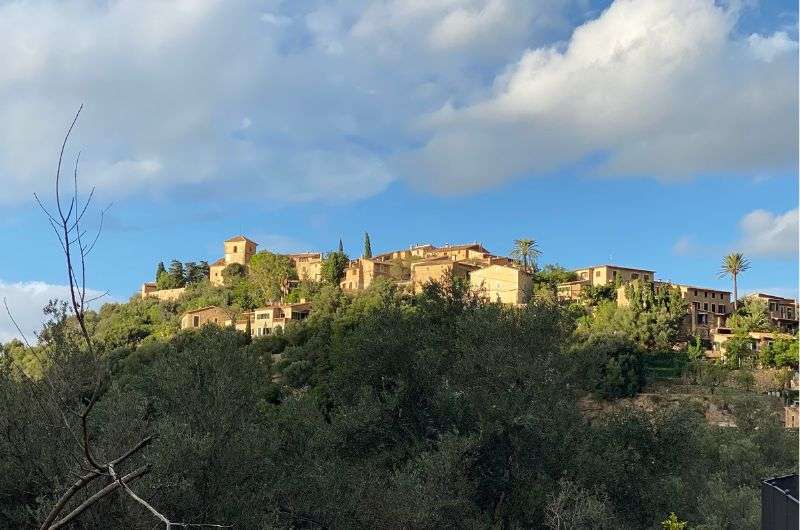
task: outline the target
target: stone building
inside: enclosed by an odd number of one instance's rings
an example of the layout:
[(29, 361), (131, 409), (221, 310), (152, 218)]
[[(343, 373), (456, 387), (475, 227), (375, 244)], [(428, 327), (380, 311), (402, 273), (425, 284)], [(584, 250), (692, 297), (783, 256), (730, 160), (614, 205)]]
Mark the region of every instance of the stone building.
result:
[(433, 281), (441, 281), (451, 274), (456, 277), (468, 279), (471, 272), (480, 267), (467, 261), (455, 261), (447, 256), (443, 256), (415, 262), (411, 264), (411, 288), (413, 292), (419, 292), (424, 284)]
[(350, 262), (340, 283), (341, 290), (352, 291), (362, 290), (368, 288), (374, 280), (380, 277), (390, 278), (391, 263), (375, 259), (365, 258), (359, 258)]
[(229, 313), (220, 307), (214, 306), (207, 306), (196, 310), (188, 311), (181, 316), (180, 329), (192, 329), (201, 327), (206, 324), (214, 324), (220, 326), (225, 325), (231, 318)]
[(210, 282), (214, 285), (220, 286), (224, 285), (224, 281), (222, 272), (227, 266), (235, 263), (246, 267), (252, 257), (255, 253), (258, 244), (243, 236), (239, 235), (227, 240), (223, 243), (224, 251), (224, 256), (210, 265), (209, 274)]
[(520, 305), (528, 302), (532, 293), (533, 283), (531, 274), (517, 267), (506, 265), (494, 264), (486, 267), (471, 271), (469, 275), (471, 288), (487, 301), (515, 305)]
[(586, 286), (594, 286), (617, 285), (640, 279), (646, 281), (653, 281), (655, 277), (654, 271), (644, 269), (605, 264), (573, 270), (577, 277), (574, 281), (562, 283), (557, 286), (557, 296), (560, 301), (577, 301), (580, 297), (581, 293)]
[(798, 330), (798, 308), (796, 300), (763, 293), (754, 293), (746, 297), (762, 300), (767, 304), (767, 311), (775, 327), (781, 331), (788, 333), (796, 333)]

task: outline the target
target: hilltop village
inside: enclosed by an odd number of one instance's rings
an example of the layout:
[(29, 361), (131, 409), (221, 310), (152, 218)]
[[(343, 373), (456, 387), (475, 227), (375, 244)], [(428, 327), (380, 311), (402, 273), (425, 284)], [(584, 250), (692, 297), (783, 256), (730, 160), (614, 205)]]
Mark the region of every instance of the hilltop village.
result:
[[(418, 293), (426, 284), (452, 277), (463, 280), (477, 296), (488, 302), (519, 306), (525, 305), (534, 295), (535, 262), (530, 263), (525, 252), (514, 258), (495, 255), (478, 243), (437, 246), (423, 243), (373, 256), (367, 234), (364, 256), (347, 261), (342, 250), (333, 253), (309, 252), (281, 255), (290, 261), (293, 269), (275, 297), (263, 306), (234, 315), (222, 307), (208, 306), (186, 311), (181, 318), (180, 329), (198, 328), (208, 323), (233, 327), (254, 337), (266, 336), (282, 330), (288, 322), (303, 320), (313, 311), (313, 303), (303, 298), (290, 301), (289, 292), (303, 282), (322, 283), (326, 262), (331, 262), (340, 288), (346, 292), (364, 291), (381, 278), (411, 293)], [(687, 308), (682, 324), (687, 335), (698, 341), (708, 358), (725, 358), (726, 342), (732, 337), (732, 330), (727, 325), (735, 304), (730, 291), (658, 280), (653, 270), (608, 264), (561, 272), (561, 281), (555, 284), (554, 297), (561, 303), (580, 303), (588, 297), (604, 294), (621, 306), (631, 304), (627, 294), (630, 284), (651, 284), (655, 290), (668, 289), (680, 294)], [(211, 264), (187, 273), (200, 275), (216, 286), (224, 286), (229, 275), (246, 274), (259, 244), (240, 234), (223, 242), (223, 256)], [(757, 300), (766, 307), (772, 331), (750, 331), (749, 336), (755, 350), (766, 346), (779, 336), (796, 333), (798, 328), (797, 300), (756, 292), (744, 298)], [(162, 288), (158, 281), (142, 284), (141, 296), (173, 301), (180, 299), (187, 287)], [(159, 276), (167, 271), (160, 265)]]

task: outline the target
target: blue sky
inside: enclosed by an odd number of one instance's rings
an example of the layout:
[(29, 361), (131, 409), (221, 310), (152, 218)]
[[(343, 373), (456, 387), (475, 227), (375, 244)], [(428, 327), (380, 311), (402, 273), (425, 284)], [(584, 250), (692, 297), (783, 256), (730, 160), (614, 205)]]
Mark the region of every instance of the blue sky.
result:
[[(378, 252), (425, 241), (437, 244), (479, 241), (497, 254), (507, 253), (514, 238), (533, 237), (543, 249), (542, 262), (574, 267), (609, 262), (653, 269), (665, 280), (726, 288), (716, 274), (721, 255), (737, 249), (754, 262), (739, 288), (791, 295), (797, 291), (797, 7), (789, 2), (717, 3), (701, 0), (556, 1), (470, 0), (355, 2), (218, 2), (210, 0), (166, 5), (150, 2), (0, 2), (0, 30), (8, 43), (0, 57), (0, 147), (0, 294), (7, 297), (27, 330), (37, 327), (39, 310), (49, 296), (63, 296), (64, 274), (55, 238), (31, 199), (34, 191), (49, 197), (59, 141), (77, 105), (86, 104), (68, 155), (81, 151), (83, 183), (97, 186), (98, 207), (113, 201), (102, 239), (90, 262), (90, 286), (122, 301), (152, 277), (157, 261), (217, 259), (224, 239), (242, 232), (273, 251), (331, 250), (341, 236), (350, 255), (359, 254), (365, 229)], [(0, 316), (0, 342), (16, 334)]]

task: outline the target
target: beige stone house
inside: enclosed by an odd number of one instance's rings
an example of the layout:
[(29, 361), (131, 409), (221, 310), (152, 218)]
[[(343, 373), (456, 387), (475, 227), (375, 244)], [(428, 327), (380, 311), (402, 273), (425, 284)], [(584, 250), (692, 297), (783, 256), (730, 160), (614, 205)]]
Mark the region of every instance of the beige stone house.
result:
[(372, 258), (377, 261), (388, 261), (400, 259), (406, 259), (417, 258), (421, 259), (426, 257), (426, 253), (436, 249), (437, 248), (430, 244), (424, 243), (426, 244), (418, 244), (410, 246), (408, 249), (397, 250), (377, 255)]
[(455, 261), (447, 256), (443, 256), (415, 262), (411, 264), (411, 286), (412, 292), (419, 292), (426, 283), (433, 281), (441, 281), (450, 274), (463, 279), (468, 279), (470, 272), (476, 270), (480, 267), (467, 261)]
[(413, 245), (407, 249), (393, 251), (377, 255), (372, 258), (377, 261), (388, 261), (400, 259), (430, 259), (443, 257), (447, 257), (454, 261), (460, 261), (469, 260), (486, 264), (492, 259), (510, 261), (505, 258), (499, 258), (493, 255), (480, 244), (476, 243), (453, 245), (446, 245), (439, 247), (429, 244), (421, 244)]
[(276, 333), (279, 329), (283, 329), (289, 321), (301, 321), (308, 317), (312, 307), (310, 303), (304, 301), (297, 303), (278, 303), (263, 307), (258, 308), (248, 314), (250, 331), (252, 337), (262, 337)]
[(494, 264), (486, 267), (471, 271), (469, 275), (471, 288), (487, 301), (513, 305), (518, 305), (527, 303), (532, 293), (533, 282), (531, 274), (517, 267), (506, 265)]
[(323, 257), (322, 253), (310, 252), (302, 253), (288, 254), (287, 256), (293, 261), (299, 280), (315, 281), (317, 282), (321, 281), (323, 261)]
[(646, 281), (653, 281), (655, 277), (654, 271), (644, 269), (605, 264), (574, 270), (578, 280), (559, 284), (557, 288), (557, 295), (560, 300), (578, 300), (585, 286), (598, 286), (620, 284), (639, 279)]
[(201, 327), (206, 324), (214, 324), (220, 326), (225, 325), (231, 318), (229, 313), (220, 307), (214, 306), (207, 306), (196, 310), (188, 311), (181, 316), (180, 329), (192, 329)]
[[(712, 335), (719, 329), (725, 327), (729, 315), (732, 308), (731, 301), (731, 293), (728, 291), (687, 285), (673, 284), (666, 282), (654, 282), (657, 289), (663, 287), (676, 287), (680, 290), (682, 297), (688, 304), (687, 314), (684, 320), (684, 326), (687, 333), (693, 336), (699, 336), (704, 343), (710, 347)], [(617, 303), (624, 308), (628, 303), (625, 284), (617, 287)]]
[(731, 295), (729, 291), (685, 285), (678, 285), (684, 298), (689, 304), (687, 321), (690, 334), (697, 336), (704, 340), (710, 340), (713, 333), (720, 328), (724, 328), (728, 317), (732, 310)]
[(366, 258), (360, 258), (350, 261), (349, 265), (345, 270), (344, 278), (340, 282), (341, 289), (348, 291), (353, 291), (362, 290), (368, 288), (376, 278), (382, 277), (391, 278), (390, 272), (391, 266), (389, 262)]
[(776, 328), (787, 333), (796, 333), (798, 330), (798, 306), (796, 300), (763, 293), (754, 293), (746, 297), (766, 301), (768, 314)]
[(221, 286), (225, 283), (221, 272), (229, 265), (236, 263), (246, 267), (252, 257), (255, 253), (258, 244), (251, 240), (241, 235), (226, 240), (223, 244), (224, 250), (224, 256), (210, 265), (209, 272), (209, 276), (210, 282), (214, 285)]
[[(769, 345), (775, 340), (780, 338), (790, 340), (795, 337), (791, 334), (776, 332), (748, 332), (748, 336), (751, 342), (752, 350), (756, 353)], [(734, 335), (732, 330), (727, 328), (721, 327), (713, 331), (711, 338), (712, 342), (712, 348), (709, 356), (711, 357), (724, 359), (726, 352), (726, 342)]]
[(459, 261), (470, 260), (487, 262), (493, 257), (491, 253), (484, 248), (480, 243), (470, 243), (472, 244), (450, 245), (446, 245), (442, 247), (427, 249), (424, 256), (426, 258), (446, 257), (454, 261)]

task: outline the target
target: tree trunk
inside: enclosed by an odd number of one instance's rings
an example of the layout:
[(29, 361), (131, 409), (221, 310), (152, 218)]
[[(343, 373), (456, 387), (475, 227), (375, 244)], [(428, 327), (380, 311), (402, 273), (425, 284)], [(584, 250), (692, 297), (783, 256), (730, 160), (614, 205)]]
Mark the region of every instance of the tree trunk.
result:
[(738, 311), (738, 299), (737, 278), (737, 274), (734, 273), (732, 276), (733, 276), (734, 301), (734, 312)]

